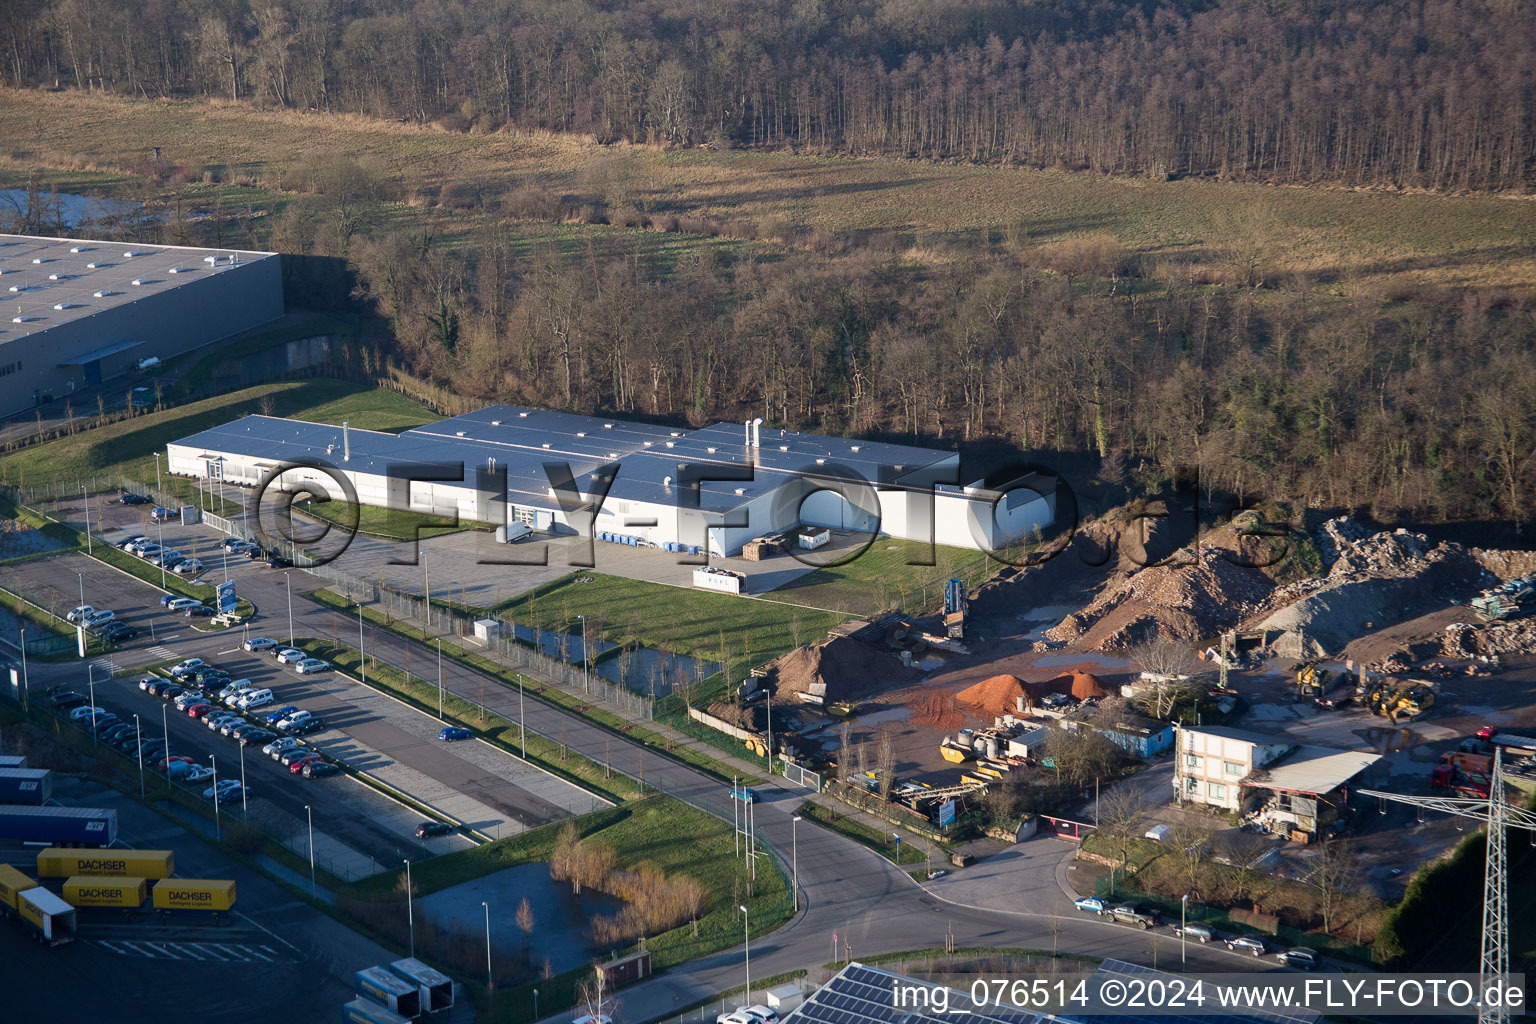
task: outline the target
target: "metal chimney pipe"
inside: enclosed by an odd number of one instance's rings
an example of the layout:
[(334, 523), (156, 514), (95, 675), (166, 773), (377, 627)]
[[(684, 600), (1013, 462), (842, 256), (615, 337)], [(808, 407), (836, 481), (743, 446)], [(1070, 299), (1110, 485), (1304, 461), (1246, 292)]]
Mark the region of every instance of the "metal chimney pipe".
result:
[(753, 447), (761, 447), (761, 424), (765, 421), (760, 416), (751, 421), (752, 437), (751, 442)]

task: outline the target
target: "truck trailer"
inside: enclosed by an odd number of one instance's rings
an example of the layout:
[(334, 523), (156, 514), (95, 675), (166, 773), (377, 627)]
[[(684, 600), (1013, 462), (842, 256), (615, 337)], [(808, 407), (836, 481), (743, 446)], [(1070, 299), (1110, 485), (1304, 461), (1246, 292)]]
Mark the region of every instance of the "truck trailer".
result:
[(28, 768), (27, 758), (22, 755), (0, 755), (0, 768)]
[(0, 804), (19, 804), (40, 806), (52, 797), (52, 772), (47, 769), (39, 769), (0, 767)]
[(99, 852), (86, 852), (55, 848), (40, 850), (37, 856), (37, 872), (40, 878), (67, 878), (86, 875), (132, 877), (154, 880), (168, 878), (174, 873), (174, 852), (167, 850), (139, 850), (115, 849)]
[(0, 864), (0, 916), (13, 916), (17, 911), (17, 898), (21, 892), (38, 887), (37, 883), (18, 869), (8, 864)]
[(76, 928), (75, 909), (58, 896), (46, 889), (38, 887), (21, 892), (17, 898), (17, 910), (20, 916), (34, 926), (40, 940), (56, 946), (73, 940)]
[(355, 973), (355, 990), (357, 994), (407, 1018), (412, 1018), (421, 1014), (421, 998), (418, 985), (406, 981), (381, 965), (360, 970)]
[(103, 809), (64, 807), (36, 807), (17, 805), (0, 806), (0, 839), (34, 843), (46, 843), (52, 846), (105, 847), (116, 841), (118, 832), (118, 817), (116, 809)]
[(106, 907), (128, 909), (137, 909), (143, 905), (147, 894), (148, 881), (141, 877), (122, 877), (87, 875), (80, 875), (68, 879), (63, 886), (63, 898), (75, 907)]
[(417, 986), (420, 996), (422, 1010), (429, 1013), (453, 1007), (454, 1003), (453, 979), (414, 958), (407, 958), (392, 962), (389, 966), (390, 971), (408, 983)]
[(344, 1005), (342, 1016), (343, 1024), (409, 1024), (409, 1019), (365, 998), (358, 998)]
[(164, 879), (157, 882), (153, 889), (153, 907), (158, 910), (186, 909), (217, 912), (231, 910), (236, 900), (236, 888), (234, 880), (180, 879)]

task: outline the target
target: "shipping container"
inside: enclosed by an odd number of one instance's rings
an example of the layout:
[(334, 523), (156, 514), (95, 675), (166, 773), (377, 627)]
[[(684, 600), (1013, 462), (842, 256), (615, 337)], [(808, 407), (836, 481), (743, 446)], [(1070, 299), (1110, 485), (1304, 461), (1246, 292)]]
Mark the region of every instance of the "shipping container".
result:
[(17, 898), (17, 908), (20, 915), (37, 929), (42, 939), (54, 946), (73, 940), (75, 931), (75, 910), (69, 904), (48, 890), (39, 887), (23, 891)]
[(37, 887), (37, 883), (18, 869), (8, 864), (0, 864), (0, 911), (14, 912), (16, 908), (16, 899), (20, 892)]
[(153, 889), (153, 905), (157, 910), (186, 909), (210, 911), (225, 911), (231, 909), (236, 900), (236, 886), (233, 880), (165, 879), (157, 882)]
[(19, 755), (0, 755), (0, 768), (28, 768), (27, 757)]
[(146, 898), (148, 881), (141, 877), (124, 877), (80, 875), (68, 879), (63, 886), (63, 898), (75, 907), (107, 907), (136, 909), (142, 906)]
[(116, 841), (118, 829), (117, 810), (68, 807), (35, 807), (16, 805), (0, 806), (0, 839), (71, 846), (105, 847)]
[(418, 986), (402, 979), (384, 967), (377, 966), (360, 970), (355, 973), (355, 989), (358, 995), (365, 997), (407, 1018), (416, 1017), (421, 1011), (421, 1001)]
[(168, 850), (140, 850), (114, 849), (98, 852), (84, 852), (73, 850), (50, 848), (38, 852), (37, 858), (37, 874), (43, 878), (64, 878), (87, 875), (134, 877), (154, 880), (168, 878), (174, 872), (174, 853)]
[(407, 982), (417, 986), (420, 995), (422, 1011), (429, 1013), (452, 1007), (454, 1003), (453, 979), (414, 958), (408, 958), (392, 962), (389, 966), (390, 971)]
[(366, 999), (358, 998), (344, 1005), (342, 1017), (344, 1024), (409, 1024), (409, 1019), (400, 1015)]
[(52, 772), (48, 769), (37, 769), (0, 767), (0, 804), (22, 804), (40, 806), (52, 797)]

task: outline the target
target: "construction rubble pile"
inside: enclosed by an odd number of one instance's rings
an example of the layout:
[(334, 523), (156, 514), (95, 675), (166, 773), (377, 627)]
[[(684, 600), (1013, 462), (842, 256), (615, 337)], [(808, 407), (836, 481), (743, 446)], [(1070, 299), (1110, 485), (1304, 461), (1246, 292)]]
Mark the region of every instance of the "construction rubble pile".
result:
[(1263, 571), (1251, 567), (1231, 548), (1215, 543), (1205, 543), (1196, 548), (1183, 548), (1162, 565), (1145, 568), (1105, 587), (1089, 604), (1046, 632), (1046, 636), (1080, 650), (1120, 651), (1159, 638), (1195, 642), (1235, 626), (1261, 608), (1273, 589), (1273, 583)]
[(897, 656), (849, 637), (834, 637), (827, 640), (789, 652), (778, 659), (771, 667), (776, 674), (776, 693), (780, 698), (814, 704), (828, 704), (857, 699), (881, 691), (910, 684), (920, 678), (920, 671), (903, 665)]
[(1267, 604), (1272, 611), (1253, 627), (1273, 635), (1269, 649), (1280, 657), (1307, 659), (1337, 654), (1351, 641), (1365, 633), (1407, 619), (1438, 602), (1465, 593), (1483, 578), (1484, 572), (1465, 547), (1452, 543), (1433, 544), (1424, 535), (1401, 529), (1373, 533), (1349, 515), (1330, 520), (1322, 526), (1320, 539), (1327, 573), (1274, 589)]

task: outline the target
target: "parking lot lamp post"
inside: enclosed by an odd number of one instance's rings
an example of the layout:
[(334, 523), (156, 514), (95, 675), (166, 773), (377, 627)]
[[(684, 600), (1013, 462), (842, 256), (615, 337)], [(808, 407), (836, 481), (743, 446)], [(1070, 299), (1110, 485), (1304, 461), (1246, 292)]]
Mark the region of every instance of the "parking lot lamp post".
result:
[(84, 607), (83, 578), (83, 572), (77, 572), (77, 578), (79, 582), (79, 589), (80, 605)]
[(165, 763), (166, 784), (169, 793), (171, 782), (169, 770), (169, 758), (170, 754), (168, 728), (167, 714), (168, 708), (168, 704), (162, 704), (162, 719), (165, 744), (165, 756), (167, 759)]
[(410, 956), (414, 959), (414, 926), (411, 869), (411, 862), (408, 858), (404, 860), (407, 878), (407, 891), (408, 925), (410, 948)]
[(94, 664), (88, 665), (88, 671), (90, 702), (92, 710), (92, 722), (93, 748), (97, 746), (97, 735), (99, 732), (98, 716), (94, 696)]
[[(157, 519), (156, 522), (157, 529), (158, 545), (163, 553), (164, 548), (163, 527), (163, 519)], [(161, 560), (162, 576), (162, 589), (168, 589), (166, 585), (166, 570), (163, 559)]]
[(139, 730), (140, 726), (140, 716), (137, 714), (133, 714), (135, 729), (138, 764), (141, 786), (141, 799), (143, 799), (145, 792), (142, 747), (142, 736)]
[(1189, 896), (1186, 892), (1181, 899), (1181, 924), (1180, 928), (1181, 950), (1181, 965), (1187, 969), (1187, 936), (1186, 932), (1187, 910)]
[(492, 971), (491, 948), (490, 928), (488, 902), (482, 900), (482, 906), (485, 912), (486, 949), (487, 957), (487, 988), (488, 992), (494, 991), (494, 987)]
[(23, 686), (23, 710), (29, 709), (29, 684), (26, 651), (25, 626), (20, 626), (20, 650)]
[(309, 858), (311, 870), (311, 895), (313, 896), (315, 888), (315, 866), (313, 836), (313, 831), (312, 810), (310, 805), (305, 805), (308, 825)]
[(158, 497), (158, 492), (162, 489), (160, 463), (161, 454), (157, 451), (154, 455), (156, 461), (157, 491), (157, 499)]
[(441, 721), (444, 716), (443, 706), (444, 702), (444, 689), (443, 672), (441, 639), (440, 636), (437, 640), (438, 666), (439, 696), (439, 715)]
[[(212, 781), (212, 787), (216, 826), (216, 840), (221, 840), (221, 831), (218, 790), (218, 781), (216, 763), (216, 756), (210, 755), (210, 762), (213, 770)], [(169, 775), (169, 761), (166, 768)]]
[(244, 751), (246, 744), (240, 741), (239, 746), (241, 781), (242, 807), (242, 816), (248, 817), (248, 810), (246, 786), (246, 778), (244, 758)]
[(739, 909), (743, 915), (744, 931), (744, 942), (746, 986), (746, 1003), (751, 1004), (750, 963), (750, 940), (748, 911), (746, 905), (740, 905)]
[(533, 1006), (534, 1010), (533, 1015), (533, 1019), (536, 1023), (538, 1019), (538, 991), (536, 987), (531, 990), (533, 998)]
[(526, 761), (526, 734), (524, 725), (525, 719), (524, 688), (524, 683), (522, 675), (520, 673), (518, 677), (519, 695), (519, 719), (520, 741), (522, 752), (522, 756)]
[(285, 571), (284, 575), (285, 585), (287, 589), (287, 597), (289, 628), (288, 644), (291, 648), (294, 638), (294, 631), (292, 615), (291, 584), (291, 577), (289, 572)]

